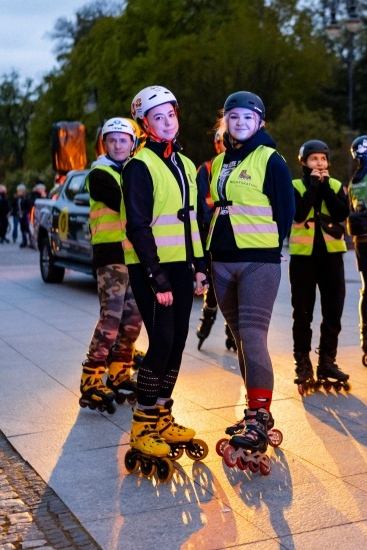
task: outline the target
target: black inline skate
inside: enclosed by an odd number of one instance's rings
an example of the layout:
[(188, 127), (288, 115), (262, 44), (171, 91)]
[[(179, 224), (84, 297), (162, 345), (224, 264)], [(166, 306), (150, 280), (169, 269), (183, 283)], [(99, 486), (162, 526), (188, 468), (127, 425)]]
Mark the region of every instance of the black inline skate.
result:
[(174, 466), (168, 456), (171, 451), (170, 446), (160, 437), (156, 428), (159, 416), (159, 408), (142, 411), (137, 409), (134, 410), (130, 438), (130, 447), (125, 456), (125, 466), (129, 473), (135, 473), (139, 468), (143, 476), (150, 479), (156, 473), (159, 480), (167, 483), (171, 478), (174, 472)]
[(258, 409), (249, 409), (245, 410), (245, 429), (242, 434), (234, 435), (230, 440), (223, 453), (223, 458), (227, 466), (232, 468), (237, 465), (239, 469), (244, 470), (248, 468), (252, 473), (259, 472), (263, 475), (269, 475), (271, 470), (271, 463), (270, 459), (266, 454), (269, 441), (268, 434), (268, 425), (270, 418), (270, 413), (264, 408)]
[(92, 410), (97, 410), (100, 412), (106, 411), (110, 414), (114, 414), (116, 410), (116, 407), (114, 403), (115, 397), (115, 393), (108, 388), (102, 381), (102, 377), (105, 372), (105, 367), (101, 365), (99, 366), (92, 366), (83, 363), (83, 367), (80, 388), (81, 396), (79, 400), (80, 407), (85, 408), (87, 407)]
[(362, 364), (366, 367), (367, 367), (367, 325), (365, 324), (361, 324), (359, 325), (360, 333), (360, 342), (361, 348), (363, 352), (362, 360)]
[(351, 387), (350, 383), (348, 381), (350, 375), (343, 373), (335, 362), (335, 358), (329, 355), (320, 353), (319, 359), (319, 363), (317, 367), (317, 379), (315, 385), (317, 389), (323, 386), (326, 391), (330, 391), (333, 386), (338, 393), (343, 387), (346, 392), (350, 391)]
[(117, 404), (123, 404), (126, 399), (129, 404), (134, 405), (137, 400), (137, 382), (131, 377), (130, 370), (132, 363), (125, 363), (116, 361), (112, 361), (109, 365), (108, 370), (108, 376), (106, 386), (115, 393), (115, 399)]
[(302, 396), (312, 391), (315, 383), (314, 376), (313, 368), (308, 352), (294, 352), (294, 362), (296, 366), (295, 373), (296, 371), (296, 377), (294, 383), (298, 385), (298, 393)]
[(217, 307), (213, 308), (209, 307), (205, 304), (202, 310), (203, 314), (201, 318), (200, 317), (201, 324), (198, 326), (196, 334), (199, 339), (198, 347), (199, 351), (204, 341), (209, 335), (212, 327), (216, 319), (217, 313)]
[(225, 344), (227, 349), (229, 350), (233, 349), (234, 352), (237, 352), (237, 346), (234, 338), (230, 328), (228, 324), (226, 322), (225, 324), (225, 331), (226, 339)]
[[(269, 418), (267, 427), (268, 429), (268, 442), (272, 447), (276, 448), (281, 444), (283, 440), (283, 436), (281, 431), (274, 428), (274, 420), (272, 415), (269, 411)], [(225, 433), (231, 436), (237, 435), (242, 433), (246, 427), (245, 416), (244, 418), (230, 426), (226, 428)], [(229, 438), (222, 438), (217, 442), (216, 447), (216, 451), (219, 456), (223, 457), (224, 451), (229, 442)]]

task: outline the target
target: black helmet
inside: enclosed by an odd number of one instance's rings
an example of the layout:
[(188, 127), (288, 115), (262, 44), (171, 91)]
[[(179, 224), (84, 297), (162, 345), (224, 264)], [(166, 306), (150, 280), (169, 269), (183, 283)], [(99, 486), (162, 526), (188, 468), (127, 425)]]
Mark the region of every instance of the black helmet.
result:
[(325, 142), (318, 140), (309, 140), (302, 145), (299, 151), (298, 159), (300, 163), (305, 162), (308, 156), (313, 153), (324, 153), (326, 156), (329, 163), (330, 161), (330, 152), (329, 148)]
[(367, 159), (367, 135), (364, 135), (357, 138), (353, 141), (350, 149), (353, 159)]
[(265, 116), (265, 108), (263, 103), (259, 96), (253, 93), (245, 91), (240, 91), (232, 94), (227, 98), (224, 104), (224, 113), (228, 112), (232, 109), (238, 107), (245, 108), (253, 111), (259, 115), (261, 120), (264, 120)]

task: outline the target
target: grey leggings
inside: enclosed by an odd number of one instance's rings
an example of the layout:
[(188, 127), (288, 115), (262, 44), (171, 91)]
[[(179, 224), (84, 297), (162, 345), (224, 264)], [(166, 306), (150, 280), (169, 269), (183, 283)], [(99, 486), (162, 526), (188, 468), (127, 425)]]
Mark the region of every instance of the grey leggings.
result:
[(213, 262), (212, 267), (214, 286), (219, 307), (230, 327), (236, 341), (240, 368), (246, 388), (264, 388), (272, 391), (274, 382), (272, 365), (267, 346), (267, 338), (274, 302), (279, 288), (281, 273), (280, 264), (239, 262), (241, 263), (234, 263)]

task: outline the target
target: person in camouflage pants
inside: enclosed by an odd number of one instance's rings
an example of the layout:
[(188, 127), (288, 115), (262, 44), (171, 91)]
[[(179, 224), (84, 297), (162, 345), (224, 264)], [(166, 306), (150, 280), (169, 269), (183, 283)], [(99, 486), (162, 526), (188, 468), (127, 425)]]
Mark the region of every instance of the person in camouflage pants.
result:
[[(98, 293), (100, 308), (100, 315), (92, 336), (87, 355), (82, 367), (80, 406), (115, 413), (114, 401), (122, 404), (127, 397), (129, 403), (134, 403), (136, 399), (136, 382), (131, 376), (130, 369), (133, 363), (134, 345), (140, 333), (142, 320), (130, 286), (128, 270), (126, 266), (123, 245), (126, 238), (125, 227), (126, 221), (124, 204), (122, 198), (122, 167), (133, 152), (137, 143), (135, 129), (132, 123), (127, 119), (117, 117), (107, 121), (102, 128), (102, 139), (106, 152), (98, 157), (87, 177), (86, 186), (90, 195), (90, 228), (93, 253), (93, 264), (97, 277)], [(108, 375), (106, 385), (101, 379), (108, 368)]]
[(120, 264), (103, 266), (97, 270), (98, 295), (100, 306), (100, 318), (95, 327), (87, 355), (88, 361), (105, 364), (106, 358), (109, 363), (118, 362), (127, 364), (131, 362), (134, 350), (134, 345), (140, 333), (142, 320), (133, 295), (129, 281), (127, 266)]

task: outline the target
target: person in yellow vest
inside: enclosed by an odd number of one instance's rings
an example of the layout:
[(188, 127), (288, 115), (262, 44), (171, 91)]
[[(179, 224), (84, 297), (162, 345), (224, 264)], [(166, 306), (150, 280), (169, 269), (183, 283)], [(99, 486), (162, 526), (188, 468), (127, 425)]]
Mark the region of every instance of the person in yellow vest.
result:
[(289, 272), (293, 313), (293, 348), (296, 371), (295, 382), (301, 395), (312, 389), (315, 383), (312, 363), (309, 355), (312, 341), (312, 324), (317, 286), (320, 293), (322, 319), (320, 327), (319, 356), (317, 371), (317, 386), (324, 384), (325, 389), (329, 390), (332, 384), (329, 378), (335, 379), (335, 389), (341, 389), (342, 385), (348, 390), (346, 383), (349, 377), (341, 371), (335, 362), (345, 296), (345, 284), (343, 254), (347, 250), (344, 235), (344, 229), (341, 223), (345, 221), (349, 212), (348, 199), (340, 182), (329, 175), (330, 153), (328, 145), (321, 140), (309, 140), (301, 146), (298, 158), (303, 170), (303, 178), (293, 180), (296, 207), (296, 211), (289, 238), (290, 264)]
[(356, 257), (357, 268), (360, 273), (362, 288), (360, 289), (359, 310), (359, 324), (360, 344), (363, 352), (362, 361), (363, 365), (367, 367), (367, 293), (366, 289), (367, 281), (367, 135), (361, 135), (353, 141), (350, 149), (352, 157), (357, 163), (356, 169), (348, 185), (348, 193), (351, 211), (347, 221), (347, 227), (349, 235), (353, 236), (353, 241)]
[[(123, 190), (127, 219), (127, 242), (125, 246), (125, 260), (128, 265), (131, 285), (149, 337), (148, 350), (138, 372), (137, 383), (137, 404), (134, 409), (130, 444), (132, 449), (126, 456), (125, 463), (130, 471), (134, 471), (140, 452), (151, 457), (165, 457), (171, 452), (168, 443), (187, 443), (196, 435), (194, 430), (174, 423), (171, 411), (173, 402), (171, 397), (179, 372), (184, 348), (188, 333), (190, 316), (193, 300), (193, 264), (195, 268), (196, 293), (201, 295), (208, 288), (206, 268), (196, 215), (197, 203), (196, 168), (188, 158), (180, 153), (181, 148), (176, 139), (178, 132), (177, 101), (173, 93), (161, 86), (150, 86), (140, 91), (133, 99), (131, 110), (133, 119), (139, 123), (147, 135), (146, 145), (125, 165), (123, 172)], [(154, 468), (154, 461), (148, 461), (148, 466)]]
[(279, 287), (281, 272), (280, 268), (282, 243), (290, 228), (294, 213), (294, 200), (291, 176), (285, 161), (276, 150), (276, 144), (265, 130), (265, 109), (261, 98), (252, 92), (240, 91), (232, 94), (226, 99), (223, 110), (225, 127), (224, 140), (226, 151), (215, 158), (212, 165), (210, 191), (215, 208), (208, 234), (207, 247), (211, 255), (213, 280), (218, 304), (236, 340), (240, 367), (247, 394), (247, 406), (244, 412), (244, 418), (226, 430), (226, 434), (233, 435), (228, 448), (231, 455), (234, 448), (241, 458), (253, 471), (260, 468), (263, 473), (270, 473), (270, 460), (265, 453), (268, 445), (268, 431), (274, 423), (270, 410), (274, 380), (272, 363), (267, 346), (267, 336), (274, 303)]
[[(209, 336), (212, 327), (216, 319), (218, 307), (213, 285), (211, 284), (208, 290), (204, 293), (203, 300), (202, 316), (200, 319), (201, 323), (197, 328), (196, 334), (199, 340), (198, 349), (200, 350), (205, 339)], [(201, 164), (198, 169), (196, 179), (200, 198), (199, 205), (201, 205), (203, 211), (202, 216), (204, 226), (208, 227), (210, 222), (213, 205), (210, 193), (210, 183), (209, 178), (213, 159), (212, 159)], [(223, 136), (224, 128), (220, 127), (216, 129), (214, 137), (214, 147), (217, 155), (225, 151), (225, 147), (223, 143)], [(228, 350), (232, 349), (236, 352), (237, 348), (232, 334), (227, 323), (225, 323), (225, 331), (226, 337), (225, 344)], [(206, 231), (202, 236), (205, 244), (206, 236)]]
[[(134, 345), (140, 333), (142, 322), (131, 288), (123, 250), (123, 241), (125, 237), (125, 211), (122, 199), (122, 185), (121, 174), (123, 166), (133, 153), (136, 145), (136, 136), (134, 127), (130, 121), (124, 118), (116, 117), (106, 121), (102, 129), (102, 140), (107, 154), (99, 155), (85, 181), (90, 195), (90, 228), (93, 253), (93, 265), (97, 275), (98, 296), (100, 307), (100, 317), (95, 327), (89, 347), (86, 359), (83, 363), (80, 390), (82, 395), (79, 402), (81, 407), (87, 407), (111, 413), (115, 412), (114, 400), (122, 404), (127, 396), (129, 402), (134, 402), (136, 398), (136, 383), (129, 372), (133, 362)], [(101, 379), (108, 367), (107, 384)]]

